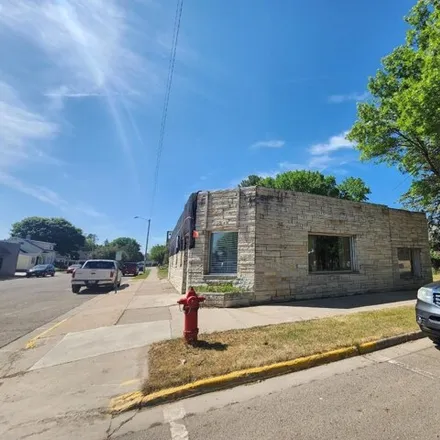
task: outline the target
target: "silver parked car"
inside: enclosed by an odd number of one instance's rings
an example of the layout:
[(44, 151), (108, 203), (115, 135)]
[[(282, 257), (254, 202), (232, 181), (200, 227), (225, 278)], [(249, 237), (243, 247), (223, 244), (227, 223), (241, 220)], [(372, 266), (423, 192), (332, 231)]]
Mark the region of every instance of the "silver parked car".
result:
[(420, 328), (432, 341), (438, 345), (440, 345), (440, 282), (435, 282), (422, 287), (418, 290), (416, 308), (416, 319)]

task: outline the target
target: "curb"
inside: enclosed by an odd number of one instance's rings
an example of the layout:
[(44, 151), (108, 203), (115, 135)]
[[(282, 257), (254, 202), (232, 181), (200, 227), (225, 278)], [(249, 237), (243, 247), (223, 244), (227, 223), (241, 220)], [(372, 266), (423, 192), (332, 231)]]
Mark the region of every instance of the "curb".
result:
[(260, 367), (256, 367), (237, 371), (223, 375), (199, 380), (189, 384), (165, 389), (145, 395), (140, 391), (123, 394), (110, 400), (109, 411), (112, 415), (143, 407), (152, 406), (223, 389), (258, 381), (281, 375), (303, 370), (352, 357), (369, 353), (425, 337), (425, 335), (420, 331), (397, 336), (330, 351), (325, 353), (308, 356)]

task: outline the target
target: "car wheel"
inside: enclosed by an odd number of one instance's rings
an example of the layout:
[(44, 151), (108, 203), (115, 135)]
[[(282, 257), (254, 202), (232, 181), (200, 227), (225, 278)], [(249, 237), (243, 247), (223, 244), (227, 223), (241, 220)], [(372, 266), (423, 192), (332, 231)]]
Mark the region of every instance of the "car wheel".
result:
[(435, 337), (429, 336), (429, 340), (430, 338), (432, 342), (437, 345), (440, 346), (440, 337)]
[(72, 292), (78, 294), (80, 292), (81, 286), (73, 285), (72, 288)]
[(51, 276), (54, 277), (55, 273), (51, 273)]
[(30, 274), (26, 274), (26, 277), (29, 278), (32, 276)]

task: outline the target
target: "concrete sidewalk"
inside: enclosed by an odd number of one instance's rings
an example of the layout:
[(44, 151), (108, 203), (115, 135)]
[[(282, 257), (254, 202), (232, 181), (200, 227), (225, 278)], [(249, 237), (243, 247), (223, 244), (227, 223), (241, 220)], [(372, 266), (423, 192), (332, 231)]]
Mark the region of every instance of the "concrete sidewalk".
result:
[[(137, 390), (148, 374), (147, 367), (148, 348), (151, 343), (182, 335), (183, 317), (176, 302), (180, 297), (167, 281), (158, 279), (154, 268), (147, 280), (131, 282), (118, 292), (98, 296), (26, 336), (0, 349), (0, 438), (13, 440), (31, 437), (35, 439), (66, 439), (79, 438), (100, 440), (117, 436), (118, 425), (124, 421), (119, 418), (113, 419), (105, 412), (111, 397), (123, 393)], [(240, 309), (201, 309), (199, 326), (201, 333), (310, 319), (414, 303), (415, 292), (403, 293), (396, 292), (355, 297), (260, 306)]]

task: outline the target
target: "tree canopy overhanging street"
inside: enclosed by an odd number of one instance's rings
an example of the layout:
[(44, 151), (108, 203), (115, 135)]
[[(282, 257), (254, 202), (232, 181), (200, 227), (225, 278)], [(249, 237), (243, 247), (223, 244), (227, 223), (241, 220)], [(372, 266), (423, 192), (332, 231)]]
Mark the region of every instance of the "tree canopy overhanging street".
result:
[(348, 134), (347, 138), (354, 142), (361, 155), (362, 160), (389, 164), (395, 166), (412, 179), (410, 189), (402, 196), (402, 200), (407, 207), (426, 211), (431, 228), (431, 243), (434, 251), (440, 251), (440, 117), (440, 0), (419, 0), (405, 19), (409, 26), (405, 42), (382, 59), (382, 66), (368, 82), (369, 97), (366, 102), (359, 102), (357, 112), (357, 120)]

